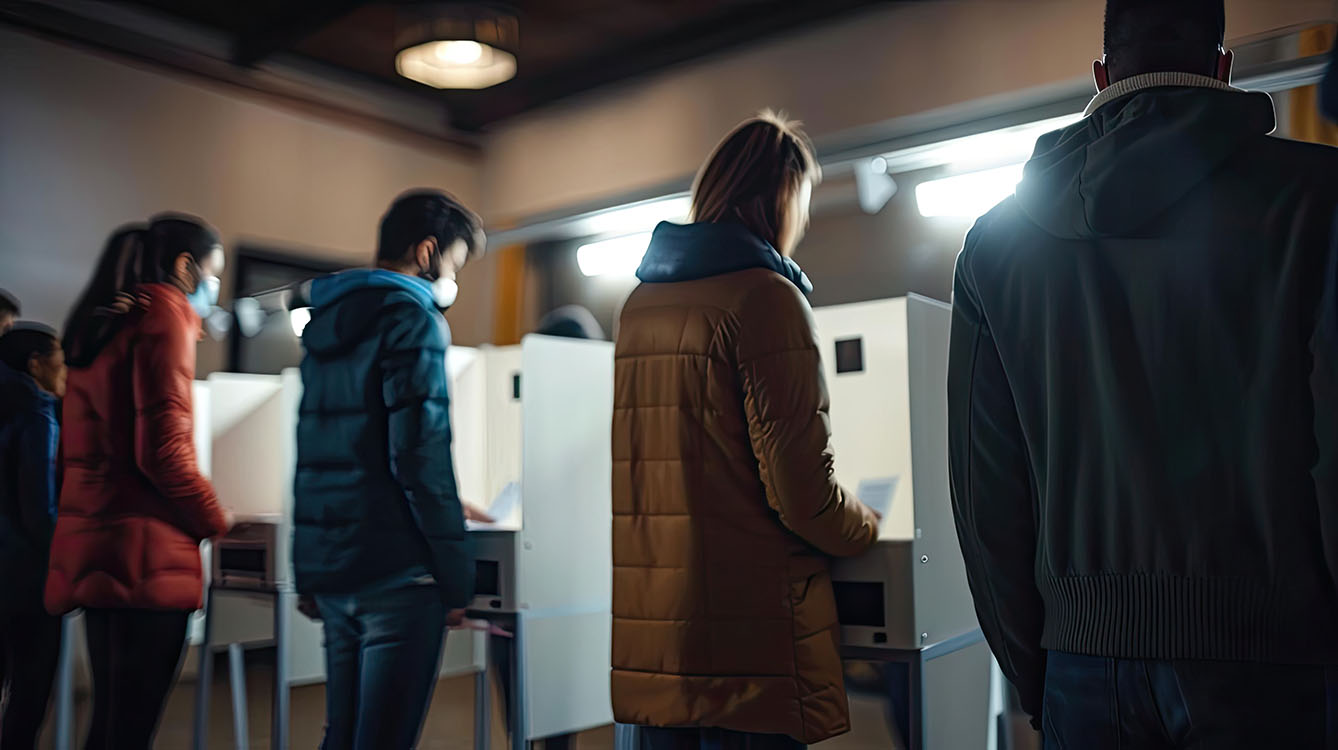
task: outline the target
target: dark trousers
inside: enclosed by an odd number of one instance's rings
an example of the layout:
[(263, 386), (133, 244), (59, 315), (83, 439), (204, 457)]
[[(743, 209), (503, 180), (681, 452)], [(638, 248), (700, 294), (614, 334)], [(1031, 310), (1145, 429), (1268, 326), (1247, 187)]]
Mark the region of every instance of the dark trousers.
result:
[(85, 609), (85, 619), (89, 656), (93, 679), (93, 714), (85, 750), (149, 750), (180, 666), (186, 637), (189, 612), (118, 609), (111, 610)]
[(1288, 666), (1240, 662), (1127, 660), (1049, 652), (1042, 717), (1045, 750), (1261, 750), (1267, 748), (1338, 748), (1338, 667)]
[(668, 728), (642, 727), (638, 729), (639, 739), (639, 750), (801, 750), (807, 746), (785, 735), (745, 733), (713, 728)]
[(383, 592), (344, 595), (317, 595), (316, 600), (324, 625), (327, 674), (327, 713), (323, 750), (410, 750), (418, 740), (438, 675), (445, 634), (446, 612), (436, 586), (414, 585)]
[(44, 719), (57, 666), (61, 632), (61, 619), (44, 613), (0, 615), (0, 726), (0, 747), (4, 750), (21, 750), (34, 748)]

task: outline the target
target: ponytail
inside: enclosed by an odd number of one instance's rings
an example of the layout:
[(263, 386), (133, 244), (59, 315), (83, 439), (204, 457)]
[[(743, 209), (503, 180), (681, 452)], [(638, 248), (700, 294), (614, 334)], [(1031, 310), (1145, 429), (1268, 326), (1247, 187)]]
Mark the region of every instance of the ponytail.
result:
[(143, 225), (131, 225), (117, 230), (106, 243), (92, 277), (75, 304), (66, 322), (63, 343), (69, 367), (87, 367), (119, 330), (124, 316), (134, 306), (134, 288), (144, 281), (147, 231)]

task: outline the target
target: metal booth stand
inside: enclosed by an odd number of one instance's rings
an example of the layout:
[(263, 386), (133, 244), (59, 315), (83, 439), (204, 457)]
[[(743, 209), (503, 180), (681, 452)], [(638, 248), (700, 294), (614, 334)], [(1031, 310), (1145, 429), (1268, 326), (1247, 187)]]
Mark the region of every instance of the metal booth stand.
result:
[(223, 597), (262, 599), (272, 607), (275, 653), (270, 747), (276, 750), (287, 750), (289, 743), (290, 702), (287, 646), (291, 638), (291, 618), (296, 595), (290, 582), (275, 580), (273, 554), (277, 547), (279, 524), (262, 521), (240, 524), (227, 536), (215, 543), (213, 551), (213, 577), (206, 596), (202, 641), (200, 645), (195, 710), (194, 749), (207, 749), (214, 655), (225, 649), (228, 654), (235, 746), (239, 750), (249, 748), (248, 705), (245, 671), (245, 651), (243, 642), (217, 644), (213, 642), (216, 602)]

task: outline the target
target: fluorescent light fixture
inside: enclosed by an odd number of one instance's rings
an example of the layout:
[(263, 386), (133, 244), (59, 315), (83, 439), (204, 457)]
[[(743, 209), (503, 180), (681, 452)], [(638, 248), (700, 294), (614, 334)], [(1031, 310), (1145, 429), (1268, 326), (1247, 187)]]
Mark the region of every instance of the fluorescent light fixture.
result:
[(949, 165), (961, 171), (974, 171), (1022, 162), (1031, 157), (1037, 139), (1044, 134), (1066, 127), (1082, 119), (1082, 114), (1068, 115), (907, 149), (883, 155), (882, 159), (888, 173), (899, 174), (916, 170)]
[(646, 252), (651, 238), (650, 231), (598, 241), (580, 246), (577, 251), (577, 262), (582, 273), (587, 277), (604, 276), (616, 276), (629, 277), (634, 275)]
[(925, 217), (942, 217), (975, 218), (985, 213), (1014, 192), (1023, 175), (1024, 163), (1017, 163), (1008, 166), (962, 174), (947, 178), (923, 182), (917, 186), (915, 192), (920, 214)]
[(396, 57), (396, 70), (403, 77), (440, 89), (484, 89), (504, 82), (514, 77), (517, 69), (516, 57), (511, 53), (473, 40), (435, 40), (401, 50)]
[(294, 335), (300, 338), (303, 334), (305, 328), (310, 321), (312, 316), (310, 308), (303, 307), (290, 310), (289, 315), (290, 322)]
[(652, 231), (661, 221), (681, 222), (687, 220), (691, 207), (690, 195), (684, 194), (635, 203), (585, 215), (573, 222), (570, 229), (574, 236), (617, 237)]

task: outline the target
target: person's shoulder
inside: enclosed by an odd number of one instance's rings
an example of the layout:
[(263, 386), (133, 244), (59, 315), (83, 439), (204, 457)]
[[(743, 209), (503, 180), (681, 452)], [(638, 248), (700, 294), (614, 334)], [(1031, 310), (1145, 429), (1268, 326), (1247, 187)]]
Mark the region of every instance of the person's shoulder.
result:
[(404, 290), (390, 290), (385, 293), (378, 310), (366, 313), (378, 315), (387, 341), (396, 348), (411, 347), (440, 348), (445, 350), (449, 338), (444, 317), (439, 311), (427, 307), (414, 295)]
[(174, 329), (190, 326), (198, 319), (184, 293), (168, 284), (158, 283), (140, 285), (133, 292), (133, 309), (130, 314), (137, 317), (141, 329), (157, 330)]
[(1303, 183), (1338, 189), (1338, 149), (1331, 146), (1270, 135), (1260, 137), (1255, 144), (1255, 151), (1259, 157), (1255, 163), (1278, 180), (1292, 184)]
[(1016, 197), (1010, 196), (983, 215), (978, 218), (966, 235), (960, 252), (957, 259), (957, 267), (959, 275), (973, 263), (982, 258), (986, 258), (1009, 246), (1009, 239), (1022, 229), (1032, 227), (1023, 213)]
[(756, 268), (736, 272), (738, 296), (742, 303), (753, 304), (760, 300), (778, 304), (804, 303), (804, 296), (798, 287), (790, 280), (770, 269)]

